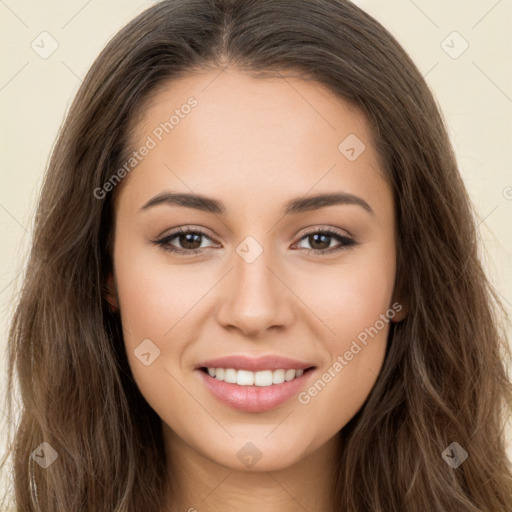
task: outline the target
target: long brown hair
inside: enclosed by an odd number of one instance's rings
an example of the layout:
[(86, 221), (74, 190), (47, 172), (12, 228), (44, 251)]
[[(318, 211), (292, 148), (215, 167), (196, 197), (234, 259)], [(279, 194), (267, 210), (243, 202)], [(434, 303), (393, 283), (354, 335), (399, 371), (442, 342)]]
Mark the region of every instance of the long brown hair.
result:
[[(160, 419), (142, 397), (131, 375), (124, 348), (119, 316), (111, 313), (104, 298), (105, 281), (111, 266), (114, 191), (99, 199), (94, 191), (103, 188), (130, 153), (130, 134), (142, 102), (164, 82), (177, 79), (196, 70), (235, 68), (259, 77), (291, 70), (329, 87), (332, 92), (361, 109), (372, 125), (375, 144), (394, 192), (397, 219), (397, 283), (408, 310), (408, 318), (392, 327), (382, 372), (362, 408), (343, 429), (333, 495), (336, 510), (352, 512), (419, 511), (510, 512), (512, 508), (512, 479), (503, 430), (512, 398), (505, 362), (510, 353), (504, 332), (499, 327), (502, 310), (479, 262), (474, 215), (437, 105), (418, 69), (393, 37), (377, 21), (347, 0), (167, 0), (152, 6), (123, 28), (108, 44), (89, 71), (71, 107), (52, 154), (39, 201), (29, 262), (9, 337), (8, 412), (20, 419), (10, 438), (17, 511), (155, 512), (161, 505), (166, 467)], [(57, 452), (58, 459), (44, 470), (31, 455), (44, 440)], [(468, 458), (455, 469), (441, 456), (447, 448), (453, 458), (455, 442), (468, 452)], [(21, 414), (15, 412), (11, 397), (16, 383), (19, 387)]]

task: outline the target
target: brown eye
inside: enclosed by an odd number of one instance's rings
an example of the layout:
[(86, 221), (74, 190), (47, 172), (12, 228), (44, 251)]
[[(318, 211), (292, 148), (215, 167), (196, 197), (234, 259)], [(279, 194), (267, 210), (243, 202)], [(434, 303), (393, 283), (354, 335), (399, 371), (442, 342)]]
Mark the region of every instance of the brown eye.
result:
[[(193, 232), (189, 233), (179, 234), (173, 238), (177, 238), (182, 248), (189, 249), (195, 249), (201, 247), (201, 238), (203, 235)], [(197, 244), (199, 241), (199, 247)]]
[(159, 246), (163, 249), (170, 252), (185, 254), (194, 254), (202, 251), (205, 247), (201, 243), (204, 238), (211, 240), (210, 237), (200, 230), (196, 229), (184, 229), (180, 228), (180, 229), (160, 239), (153, 242), (155, 244)]
[[(341, 234), (332, 230), (316, 230), (305, 234), (300, 240), (306, 240), (310, 246), (308, 253), (326, 254), (346, 249), (355, 245), (355, 241), (351, 238)], [(333, 248), (331, 245), (333, 239), (338, 241), (338, 246)]]

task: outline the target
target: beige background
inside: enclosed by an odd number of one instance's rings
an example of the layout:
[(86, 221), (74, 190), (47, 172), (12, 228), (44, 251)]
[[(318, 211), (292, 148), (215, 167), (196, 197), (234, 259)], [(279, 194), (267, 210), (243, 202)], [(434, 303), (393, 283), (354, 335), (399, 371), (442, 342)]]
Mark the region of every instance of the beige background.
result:
[[(444, 114), (465, 181), (478, 212), (486, 267), (508, 310), (512, 312), (512, 139), (512, 43), (510, 35), (512, 0), (357, 0), (358, 4), (388, 28), (409, 53), (427, 79)], [(0, 370), (4, 376), (6, 332), (30, 241), (35, 204), (48, 157), (60, 125), (82, 78), (103, 46), (125, 23), (154, 2), (139, 0), (110, 1), (90, 0), (44, 1), (0, 0), (0, 33), (3, 59), (0, 71), (0, 107), (1, 111), (0, 218), (1, 247), (0, 258), (0, 349), (2, 354)], [(57, 44), (58, 48), (49, 56), (43, 54)], [(0, 422), (11, 421), (0, 411)], [(2, 379), (0, 393), (5, 393)], [(508, 453), (512, 460), (512, 444)]]

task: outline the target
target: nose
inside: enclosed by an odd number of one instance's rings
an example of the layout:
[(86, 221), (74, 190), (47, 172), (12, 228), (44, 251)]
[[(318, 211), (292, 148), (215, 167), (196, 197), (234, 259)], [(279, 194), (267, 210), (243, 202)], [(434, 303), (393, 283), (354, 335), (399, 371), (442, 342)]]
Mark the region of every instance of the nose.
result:
[(226, 328), (237, 329), (242, 332), (244, 336), (253, 338), (264, 337), (270, 328), (280, 330), (291, 324), (294, 315), (293, 306), (293, 294), (287, 286), (286, 277), (280, 267), (270, 256), (270, 251), (265, 250), (258, 258), (250, 263), (236, 253), (233, 258), (234, 267), (223, 284), (222, 303), (217, 313), (219, 324)]

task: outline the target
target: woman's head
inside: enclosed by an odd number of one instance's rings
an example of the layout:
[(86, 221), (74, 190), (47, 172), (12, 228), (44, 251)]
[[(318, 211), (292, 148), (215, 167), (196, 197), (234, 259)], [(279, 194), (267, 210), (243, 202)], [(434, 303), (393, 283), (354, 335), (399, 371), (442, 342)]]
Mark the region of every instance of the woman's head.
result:
[[(335, 437), (362, 405), (378, 375), (384, 355), (390, 320), (379, 318), (390, 309), (396, 322), (401, 315), (393, 310), (395, 274), (395, 220), (392, 190), (381, 170), (368, 125), (363, 115), (319, 84), (290, 78), (256, 79), (230, 68), (220, 72), (199, 73), (172, 83), (147, 103), (134, 136), (133, 148), (151, 147), (117, 191), (111, 288), (117, 291), (108, 298), (119, 310), (130, 367), (141, 392), (170, 429), (202, 455), (228, 467), (245, 467), (238, 453), (250, 441), (262, 454), (258, 470), (281, 469), (291, 465)], [(263, 372), (258, 379), (286, 369), (308, 370), (281, 399), (281, 391), (265, 387), (246, 397), (247, 387), (209, 391), (215, 382), (205, 375), (207, 368), (242, 370)], [(154, 136), (175, 109), (187, 104), (188, 97), (196, 98), (197, 105), (165, 136)], [(364, 344), (356, 338), (378, 321), (379, 330)], [(251, 358), (249, 362), (216, 362), (228, 356)], [(312, 386), (324, 374), (332, 380), (319, 389)], [(275, 358), (284, 357), (298, 361), (285, 366)], [(205, 202), (185, 198), (173, 194), (201, 196)], [(254, 367), (254, 358), (273, 358)]]
[[(23, 430), (17, 436), (18, 485), (28, 487), (30, 473), (24, 469), (30, 452), (44, 439), (57, 449), (60, 461), (43, 472), (32, 466), (40, 501), (72, 507), (93, 495), (104, 508), (125, 505), (128, 511), (159, 502), (164, 470), (173, 466), (172, 455), (201, 456), (216, 464), (255, 471), (285, 469), (327, 446), (336, 447), (333, 498), (339, 507), (363, 509), (417, 510), (421, 503), (470, 511), (470, 504), (505, 506), (506, 478), (499, 409), (509, 389), (501, 361), (488, 284), (478, 261), (471, 209), (438, 109), (419, 71), (389, 33), (362, 11), (347, 1), (188, 1), (164, 1), (147, 10), (115, 36), (92, 66), (72, 106), (52, 156), (37, 215), (33, 247), (22, 298), (13, 323), (12, 341), (24, 402)], [(292, 390), (297, 397), (272, 407), (260, 397), (250, 404), (237, 392), (229, 395), (238, 408), (218, 401), (204, 369), (213, 360), (233, 355), (289, 357), (308, 370), (301, 378), (308, 386)], [(471, 455), (456, 474), (440, 455), (455, 440)], [(494, 489), (471, 482), (483, 472), (500, 474)], [(265, 361), (266, 369), (289, 368), (283, 361)], [(249, 467), (243, 460), (246, 451), (262, 459)], [(243, 367), (241, 362), (216, 361), (220, 368)], [(193, 255), (169, 252), (171, 248), (202, 251)], [(319, 194), (331, 194), (329, 199), (303, 201)], [(200, 200), (189, 195), (213, 198), (223, 204)]]

